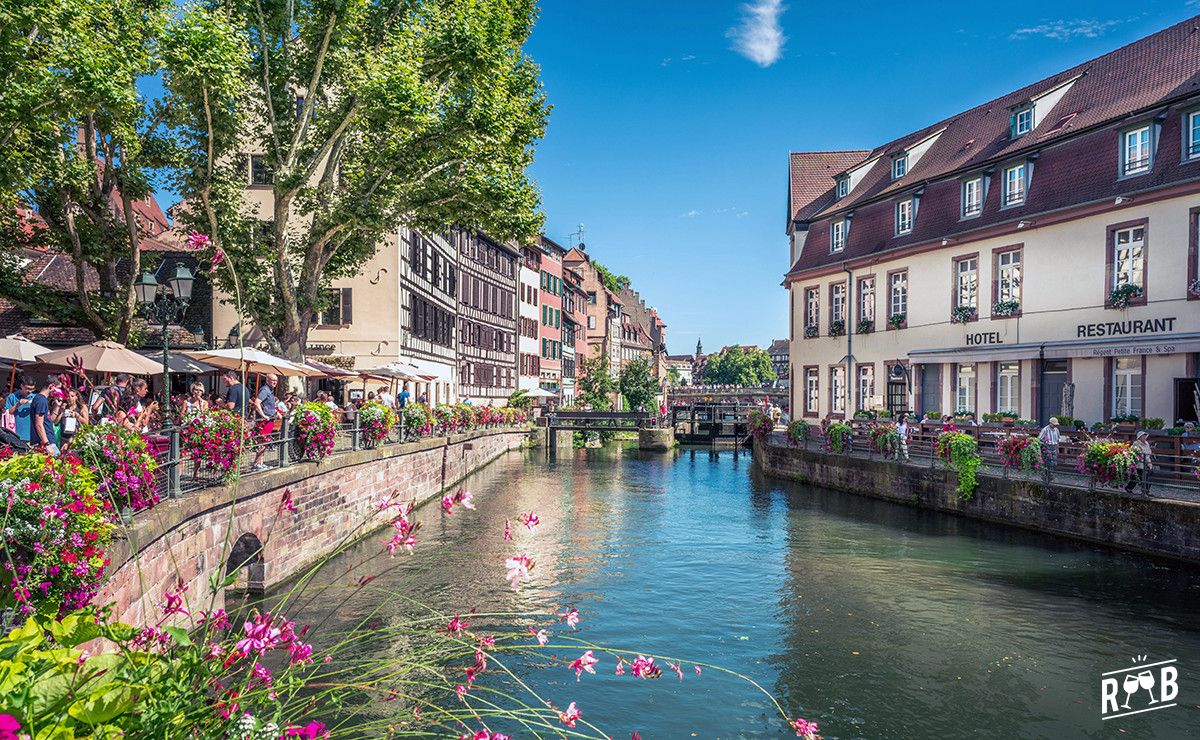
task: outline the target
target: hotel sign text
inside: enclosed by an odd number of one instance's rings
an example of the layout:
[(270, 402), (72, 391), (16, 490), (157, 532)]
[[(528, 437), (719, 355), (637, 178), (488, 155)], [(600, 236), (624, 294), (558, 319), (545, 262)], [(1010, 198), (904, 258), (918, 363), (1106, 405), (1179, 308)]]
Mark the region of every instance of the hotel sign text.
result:
[(1177, 317), (1164, 318), (1144, 320), (1132, 320), (1117, 322), (1107, 322), (1087, 324), (1081, 324), (1077, 326), (1077, 338), (1107, 337), (1149, 333), (1160, 333), (1172, 331)]

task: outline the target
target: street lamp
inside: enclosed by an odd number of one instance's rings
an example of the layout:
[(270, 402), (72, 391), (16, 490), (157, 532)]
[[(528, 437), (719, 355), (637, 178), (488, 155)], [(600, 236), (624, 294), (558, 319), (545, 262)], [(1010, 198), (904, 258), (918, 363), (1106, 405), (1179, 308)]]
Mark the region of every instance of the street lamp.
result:
[(170, 412), (170, 384), (168, 330), (171, 322), (182, 318), (190, 302), (195, 275), (186, 265), (176, 262), (165, 283), (160, 283), (154, 273), (144, 270), (134, 284), (135, 295), (146, 319), (161, 324), (163, 377), (161, 406), (164, 417)]

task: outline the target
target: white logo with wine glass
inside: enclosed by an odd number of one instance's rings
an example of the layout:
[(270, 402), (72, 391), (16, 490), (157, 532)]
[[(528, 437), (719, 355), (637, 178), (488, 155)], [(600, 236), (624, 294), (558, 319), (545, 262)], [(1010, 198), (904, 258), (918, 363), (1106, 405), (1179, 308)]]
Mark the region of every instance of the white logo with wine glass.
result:
[(1102, 674), (1102, 719), (1107, 720), (1176, 706), (1175, 700), (1178, 695), (1178, 670), (1175, 659), (1146, 663), (1147, 655), (1133, 657), (1134, 666)]

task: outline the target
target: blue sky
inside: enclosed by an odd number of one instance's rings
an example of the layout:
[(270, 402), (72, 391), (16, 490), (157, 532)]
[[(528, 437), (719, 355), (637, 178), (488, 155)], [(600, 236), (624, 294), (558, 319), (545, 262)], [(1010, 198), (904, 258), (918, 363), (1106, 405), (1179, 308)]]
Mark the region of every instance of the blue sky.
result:
[(644, 298), (664, 315), (671, 354), (691, 353), (699, 336), (708, 352), (733, 343), (765, 344), (787, 334), (787, 299), (779, 284), (787, 268), (786, 181), (788, 151), (870, 148), (1200, 13), (1200, 0), (1148, 0), (1134, 5), (1100, 0), (1050, 3), (1014, 0), (1004, 3), (806, 3), (772, 0), (683, 2), (679, 0), (542, 0), (541, 18), (527, 49), (542, 66), (543, 80), (554, 111), (532, 171), (542, 190), (548, 235), (566, 246), (582, 222), (589, 255), (631, 279)]

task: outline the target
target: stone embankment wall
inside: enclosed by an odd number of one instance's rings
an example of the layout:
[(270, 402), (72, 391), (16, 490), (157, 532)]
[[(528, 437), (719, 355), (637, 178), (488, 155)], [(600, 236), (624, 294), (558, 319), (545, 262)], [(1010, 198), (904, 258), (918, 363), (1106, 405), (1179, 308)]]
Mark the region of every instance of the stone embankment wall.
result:
[(956, 493), (957, 475), (951, 470), (831, 454), (791, 447), (776, 433), (765, 442), (755, 441), (755, 462), (768, 475), (915, 506), (1038, 531), (1139, 552), (1200, 564), (1200, 503), (1171, 499), (1132, 497), (1110, 489), (1086, 489), (1015, 478), (1006, 479), (981, 473), (978, 477), (979, 486), (971, 498), (963, 501)]
[[(434, 497), (507, 451), (518, 447), (528, 435), (527, 429), (486, 430), (378, 448), (336, 454), (319, 463), (298, 464), (248, 477), (234, 486), (215, 487), (164, 502), (149, 511), (138, 514), (125, 539), (115, 543), (109, 577), (96, 603), (116, 602), (113, 618), (129, 624), (155, 624), (166, 590), (175, 590), (179, 580), (188, 587), (187, 601), (192, 610), (208, 608), (210, 601), (210, 577), (215, 571), (221, 581), (252, 555), (252, 564), (242, 568), (238, 584), (267, 588), (285, 581), (313, 565), (348, 537), (356, 539), (387, 523), (395, 513), (378, 510), (380, 500), (421, 502)], [(296, 513), (281, 508), (285, 490), (289, 492)], [(224, 588), (216, 596), (214, 607), (224, 606)]]

